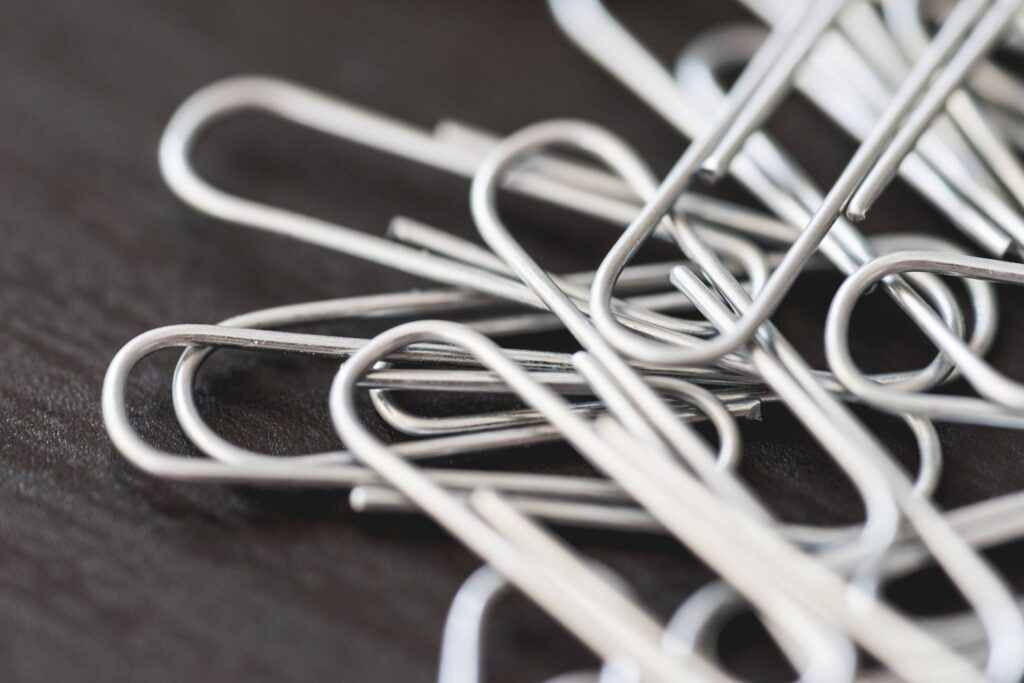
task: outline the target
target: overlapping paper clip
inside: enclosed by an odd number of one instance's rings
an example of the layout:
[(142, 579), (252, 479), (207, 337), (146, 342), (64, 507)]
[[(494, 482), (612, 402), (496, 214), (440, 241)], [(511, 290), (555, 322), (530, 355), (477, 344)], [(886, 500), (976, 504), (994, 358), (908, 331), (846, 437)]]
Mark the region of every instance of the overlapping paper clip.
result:
[[(317, 245), (438, 283), (429, 289), (310, 302), (246, 313), (213, 325), (173, 325), (146, 332), (128, 343), (112, 361), (103, 389), (103, 414), (112, 442), (131, 463), (153, 475), (186, 481), (333, 486), (347, 491), (355, 509), (427, 514), (486, 563), (459, 591), (446, 626), (440, 676), (442, 683), (480, 681), (483, 623), (494, 601), (510, 585), (526, 595), (597, 655), (599, 670), (564, 675), (559, 681), (725, 681), (737, 678), (715, 648), (721, 627), (741, 612), (756, 615), (801, 681), (1019, 681), (1024, 673), (1024, 619), (1018, 597), (979, 551), (1024, 535), (1024, 494), (1014, 494), (943, 512), (930, 498), (941, 477), (942, 449), (934, 421), (1024, 428), (1024, 387), (985, 362), (999, 325), (995, 284), (1024, 284), (1024, 83), (991, 55), (1024, 50), (1024, 0), (806, 0), (742, 0), (771, 30), (740, 24), (713, 28), (685, 48), (672, 74), (596, 0), (550, 0), (552, 15), (568, 38), (689, 140), (682, 157), (662, 180), (620, 136), (583, 120), (547, 120), (501, 138), (452, 120), (427, 131), (288, 82), (256, 75), (219, 81), (192, 95), (172, 117), (160, 145), (161, 173), (180, 199), (212, 218)], [(470, 180), (469, 209), (486, 247), (408, 218), (396, 217), (383, 237), (225, 192), (198, 175), (189, 156), (199, 136), (224, 119), (252, 109)], [(213, 352), (225, 348), (317, 355), (341, 362), (329, 396), (330, 417), (346, 450), (289, 457), (259, 454), (230, 443), (205, 423), (194, 395), (199, 368)], [(783, 403), (852, 483), (866, 510), (862, 523), (841, 527), (787, 523), (737, 472), (743, 448), (736, 419), (757, 417), (765, 400)], [(718, 575), (664, 622), (619, 579), (584, 557), (550, 529), (562, 526), (673, 536)], [(550, 274), (517, 242), (496, 207), (502, 189), (581, 213), (621, 235), (595, 272)], [(794, 87), (859, 143), (835, 184), (823, 192), (761, 126)], [(854, 362), (849, 344), (851, 315), (863, 294), (875, 289), (890, 297), (936, 349), (926, 367), (868, 376)], [(125, 397), (132, 368), (147, 355), (172, 346), (183, 349), (173, 379), (173, 405), (182, 429), (204, 458), (164, 452), (143, 440), (133, 427)], [(770, 320), (800, 274), (832, 267), (844, 275), (823, 331), (829, 371), (813, 370)], [(856, 226), (896, 175), (933, 204), (964, 236), (964, 247), (922, 232), (865, 237)], [(604, 477), (460, 468), (463, 457), (546, 441), (564, 441)], [(970, 608), (963, 613), (924, 619), (896, 608), (881, 592), (885, 584), (931, 563), (941, 568)], [(506, 394), (522, 403), (507, 410), (435, 417), (416, 414), (399, 401), (409, 391)], [(904, 419), (919, 444), (920, 467), (909, 474), (849, 407), (861, 404)], [(417, 317), (369, 340), (287, 330), (311, 322)], [(566, 330), (582, 350), (572, 353), (504, 348), (500, 339)], [(764, 208), (749, 208), (693, 192), (694, 183), (731, 176)], [(633, 264), (633, 257), (650, 238), (678, 247), (676, 259)], [(410, 439), (385, 444), (361, 407), (368, 398), (380, 420)], [(714, 444), (692, 426), (700, 420), (713, 425)], [(724, 75), (738, 66), (744, 71), (727, 90)], [(942, 392), (956, 378), (973, 391)]]

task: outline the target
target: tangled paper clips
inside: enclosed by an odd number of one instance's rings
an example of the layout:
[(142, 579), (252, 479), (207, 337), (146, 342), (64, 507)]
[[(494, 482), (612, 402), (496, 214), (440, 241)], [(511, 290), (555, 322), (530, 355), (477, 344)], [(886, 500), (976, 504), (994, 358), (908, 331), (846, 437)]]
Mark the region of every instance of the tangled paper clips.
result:
[[(132, 464), (155, 476), (191, 481), (320, 486), (341, 489), (356, 511), (427, 515), (486, 563), (456, 596), (444, 634), (441, 683), (482, 681), (482, 627), (497, 597), (512, 588), (527, 596), (596, 655), (594, 668), (557, 679), (609, 683), (736, 680), (737, 675), (720, 655), (717, 636), (737, 615), (754, 615), (800, 681), (1020, 681), (1024, 675), (1024, 619), (1019, 598), (981, 551), (1024, 535), (1024, 494), (1013, 494), (946, 511), (931, 499), (944, 474), (940, 421), (1019, 429), (1024, 426), (1024, 387), (984, 359), (999, 334), (998, 296), (1024, 282), (1024, 84), (993, 57), (1024, 43), (1024, 0), (962, 0), (952, 3), (906, 0), (742, 0), (767, 26), (718, 26), (683, 48), (673, 74), (596, 0), (549, 0), (553, 19), (569, 39), (683, 135), (686, 150), (663, 179), (619, 135), (583, 120), (544, 120), (501, 138), (452, 120), (428, 131), (282, 80), (252, 75), (219, 81), (195, 93), (173, 114), (160, 144), (159, 163), (168, 186), (183, 202), (211, 218), (309, 243), (433, 282), (434, 288), (308, 302), (245, 313), (213, 325), (172, 325), (144, 333), (124, 346), (111, 363), (103, 389), (103, 415), (113, 444)], [(199, 175), (190, 158), (197, 139), (225, 119), (251, 109), (467, 179), (467, 207), (483, 244), (396, 215), (386, 233), (355, 229), (226, 192)], [(206, 422), (194, 399), (200, 366), (220, 348), (336, 358), (339, 368), (325, 401), (343, 450), (286, 457), (257, 453), (227, 441)], [(742, 474), (741, 420), (758, 419), (767, 401), (783, 405), (850, 482), (864, 508), (860, 523), (844, 526), (787, 522)], [(687, 548), (717, 576), (680, 605), (646, 606), (620, 576), (584, 557), (555, 531), (564, 527), (663, 536)], [(593, 272), (551, 273), (520, 243), (497, 201), (505, 191), (575, 212), (618, 238)], [(858, 144), (832, 185), (822, 190), (761, 126), (789, 93), (798, 91)], [(873, 374), (862, 372), (852, 354), (853, 312), (869, 292), (889, 299), (934, 348), (928, 364)], [(172, 346), (182, 351), (172, 382), (174, 415), (201, 458), (161, 451), (138, 436), (125, 398), (133, 367), (149, 354)], [(812, 368), (772, 319), (808, 270), (839, 272), (842, 279), (821, 329), (828, 368)], [(857, 226), (897, 175), (935, 207), (963, 240), (899, 229), (869, 238)], [(918, 618), (891, 604), (886, 586), (924, 567), (939, 568), (967, 607), (941, 617)], [(591, 477), (481, 466), (491, 451), (561, 441), (600, 475)], [(410, 392), (504, 395), (508, 406), (440, 416), (417, 415), (400, 398)], [(908, 471), (859, 416), (869, 409), (897, 415), (913, 433), (919, 455), (917, 471)], [(408, 320), (373, 338), (330, 336), (292, 328), (370, 318)], [(576, 352), (514, 348), (502, 341), (556, 331), (569, 334)], [(758, 209), (713, 198), (694, 188), (728, 177), (744, 188)], [(651, 239), (666, 243), (674, 258), (653, 262), (634, 258)], [(388, 444), (372, 421), (408, 437)], [(744, 70), (728, 88), (723, 79), (736, 66)]]

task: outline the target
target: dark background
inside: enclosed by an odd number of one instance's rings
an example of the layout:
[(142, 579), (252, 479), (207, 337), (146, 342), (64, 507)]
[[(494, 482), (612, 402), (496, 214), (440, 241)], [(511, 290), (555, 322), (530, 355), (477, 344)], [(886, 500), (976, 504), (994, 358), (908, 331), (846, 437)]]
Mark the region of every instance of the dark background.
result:
[[(256, 308), (322, 298), (397, 290), (423, 282), (339, 255), (209, 220), (176, 202), (157, 175), (156, 146), (164, 124), (180, 100), (220, 76), (261, 72), (287, 77), (423, 126), (451, 116), (502, 133), (550, 116), (582, 116), (612, 128), (663, 173), (686, 142), (568, 44), (539, 3), (463, 0), (443, 3), (268, 0), (261, 2), (51, 2), (0, 0), (0, 681), (196, 681), (430, 681), (447, 604), (478, 562), (427, 521), (399, 517), (363, 518), (349, 513), (343, 493), (172, 484), (134, 472), (112, 448), (101, 425), (99, 390), (107, 363), (121, 345), (143, 330), (170, 323), (215, 321)], [(255, 115), (222, 126), (198, 154), (202, 170), (225, 187), (380, 234), (399, 212), (471, 237), (466, 182)], [(199, 396), (206, 415), (228, 437), (264, 452), (299, 453), (336, 447), (325, 406), (332, 363), (222, 352), (204, 373)], [(746, 425), (745, 476), (789, 519), (828, 523), (857, 520), (860, 506), (845, 481), (783, 408), (772, 407), (762, 423)], [(683, 549), (659, 539), (569, 531), (572, 543), (618, 570), (656, 612), (664, 616), (711, 575)], [(592, 663), (590, 656), (521, 598), (511, 597), (496, 611), (486, 658), (494, 681), (528, 681)], [(1024, 487), (1020, 440), (1013, 432), (942, 426), (948, 464), (937, 500), (952, 507)], [(509, 213), (523, 241), (552, 268), (595, 266), (613, 235), (578, 218), (519, 200)], [(732, 2), (612, 2), (613, 10), (668, 62), (690, 37), (714, 23), (750, 18)], [(774, 132), (822, 183), (835, 177), (854, 145), (795, 97), (770, 124)], [(869, 370), (926, 362), (928, 351), (908, 324), (876, 295), (857, 313), (857, 350)], [(135, 373), (131, 401), (139, 429), (161, 446), (191, 452), (172, 420), (167, 390), (174, 354), (145, 362)], [(816, 275), (794, 295), (777, 320), (819, 366), (821, 325), (836, 278)], [(949, 235), (942, 219), (898, 183), (868, 222), (867, 230), (925, 230)], [(739, 672), (767, 680), (787, 675), (742, 622), (727, 634), (726, 647)], [(893, 598), (911, 610), (934, 613), (952, 606), (941, 580), (928, 571), (893, 588)], [(994, 357), (997, 366), (1020, 378), (1021, 298), (1004, 289), (1004, 327)], [(487, 463), (523, 462), (534, 469), (561, 466), (572, 458), (558, 445), (492, 457)], [(913, 441), (897, 420), (864, 414), (909, 468), (915, 464)], [(1024, 576), (1012, 546), (994, 555), (1013, 580)], [(347, 334), (369, 334), (380, 327), (348, 326)]]

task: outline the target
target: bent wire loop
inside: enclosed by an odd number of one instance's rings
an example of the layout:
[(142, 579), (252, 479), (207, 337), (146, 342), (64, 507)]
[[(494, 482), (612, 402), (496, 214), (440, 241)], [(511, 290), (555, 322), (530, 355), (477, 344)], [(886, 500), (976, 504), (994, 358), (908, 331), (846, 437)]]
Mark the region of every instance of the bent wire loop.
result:
[[(799, 604), (814, 594), (817, 611), (823, 610), (875, 655), (910, 679), (923, 680), (945, 669), (974, 680), (978, 676), (969, 665), (878, 601), (862, 613), (852, 609), (846, 597), (849, 586), (773, 534), (757, 533), (762, 520), (725, 503), (668, 460), (658, 457), (640, 457), (635, 443), (616, 448), (622, 438), (632, 440), (625, 431), (598, 431), (573, 413), (562, 399), (530, 378), (523, 369), (507, 358), (493, 342), (464, 326), (440, 321), (409, 322), (381, 334), (343, 364), (331, 388), (331, 413), (341, 437), (358, 456), (490, 563), (469, 536), (486, 533), (464, 519), (469, 514), (441, 489), (430, 483), (411, 464), (397, 456), (363, 425), (353, 394), (360, 378), (382, 358), (412, 343), (429, 340), (449, 342), (467, 350), (508, 383), (530, 405), (545, 412), (576, 450), (618, 481), (668, 528), (738, 588), (754, 605), (766, 605), (766, 612), (793, 634), (801, 634), (798, 642), (817, 643), (828, 655), (813, 660), (833, 674), (844, 650), (831, 628)], [(737, 561), (736, 553), (759, 555), (757, 566)], [(942, 668), (934, 667), (932, 656), (942, 659)]]
[[(994, 651), (996, 665), (1003, 666), (1000, 660), (1013, 646), (1004, 629), (1009, 625), (1020, 635), (1024, 625), (1007, 617), (1002, 606), (1011, 599), (1005, 589), (984, 563), (948, 529), (933, 507), (909, 496), (912, 486), (868, 433), (811, 379), (805, 379), (812, 373), (776, 333), (772, 343), (779, 355), (789, 358), (787, 363), (763, 351), (752, 356), (755, 366), (851, 477), (865, 501), (868, 513), (861, 542), (875, 546), (876, 557), (881, 557), (894, 536), (898, 515), (895, 509), (897, 502), (936, 553), (937, 559), (968, 598), (988, 614), (994, 644), (1000, 643)], [(494, 209), (494, 190), (498, 176), (516, 156), (553, 142), (569, 140), (586, 147), (594, 128), (570, 124), (540, 124), (513, 135), (491, 153), (492, 166), (485, 162), (474, 181), (472, 197), (474, 212), (485, 240), (512, 265), (566, 323), (586, 349), (597, 358), (609, 375), (611, 387), (631, 382), (631, 371), (589, 326), (580, 313), (508, 235)], [(603, 159), (623, 170), (627, 162), (608, 154)], [(720, 292), (736, 291), (735, 280), (720, 288)], [(833, 438), (840, 423), (845, 425), (842, 440)], [(798, 378), (785, 376), (790, 372), (804, 374), (802, 387)], [(686, 291), (700, 308), (703, 303), (690, 291)], [(650, 400), (632, 401), (649, 407)], [(986, 584), (986, 589), (976, 591), (977, 584)]]
[[(685, 47), (672, 74), (596, 0), (548, 0), (555, 21), (572, 41), (690, 140), (666, 178), (659, 179), (623, 138), (582, 120), (541, 121), (504, 138), (451, 118), (426, 130), (276, 78), (249, 76), (221, 80), (193, 94), (176, 110), (161, 140), (159, 162), (166, 182), (182, 200), (211, 217), (313, 244), (429, 280), (434, 288), (293, 304), (236, 315), (217, 325), (172, 325), (140, 334), (114, 357), (103, 384), (103, 418), (112, 443), (130, 462), (152, 475), (191, 481), (334, 487), (346, 491), (353, 510), (428, 515), (487, 563), (459, 590), (445, 630), (440, 683), (481, 681), (482, 625), (495, 598), (514, 585), (595, 653), (600, 668), (558, 677), (557, 681), (735, 681), (715, 646), (725, 622), (751, 610), (802, 681), (1018, 681), (1024, 673), (1024, 620), (1018, 599), (979, 551), (1024, 536), (1024, 492), (944, 511), (931, 499), (942, 479), (943, 446), (935, 421), (1024, 428), (1024, 388), (986, 362), (999, 322), (995, 284), (1023, 284), (1024, 228), (1024, 169), (1009, 144), (1024, 149), (1024, 83), (988, 58), (996, 46), (1024, 46), (1024, 0), (962, 0), (948, 10), (922, 0), (741, 0), (770, 27), (716, 26)], [(470, 180), (469, 210), (485, 246), (400, 215), (378, 236), (222, 191), (199, 176), (189, 156), (205, 130), (239, 112), (252, 109)], [(285, 456), (253, 452), (227, 440), (205, 421), (196, 398), (200, 369), (220, 347), (317, 356), (341, 363), (328, 395), (331, 422), (345, 450)], [(763, 404), (782, 403), (845, 475), (865, 507), (861, 523), (826, 526), (784, 521), (745, 477), (739, 417), (760, 419)], [(717, 575), (662, 622), (628, 587), (537, 522), (666, 536), (682, 544)], [(515, 239), (496, 206), (502, 189), (567, 208), (623, 233), (594, 272), (547, 273)], [(855, 153), (825, 193), (761, 127), (791, 90), (798, 90), (858, 143)], [(888, 295), (936, 348), (925, 367), (866, 375), (851, 356), (851, 318), (858, 301), (876, 288)], [(200, 458), (166, 452), (147, 443), (133, 428), (125, 396), (133, 367), (166, 347), (183, 349), (171, 382), (174, 415)], [(833, 267), (843, 276), (823, 328), (827, 369), (813, 368), (770, 320), (801, 274)], [(905, 232), (865, 237), (855, 226), (898, 173), (989, 259), (936, 236)], [(937, 564), (968, 603), (964, 613), (923, 620), (892, 607), (881, 588), (929, 564)], [(562, 440), (602, 475), (597, 477), (492, 469), (487, 452)], [(420, 416), (401, 404), (407, 392), (503, 395), (523, 405), (486, 412)], [(850, 408), (854, 403), (902, 418), (917, 444), (918, 468), (910, 475)], [(457, 319), (409, 321), (369, 339), (282, 329), (357, 319), (388, 321), (428, 316)], [(728, 175), (738, 180), (770, 213), (693, 192), (694, 184)], [(567, 331), (581, 350), (571, 353), (498, 347), (495, 339)], [(650, 238), (674, 244), (673, 258), (653, 263), (631, 263)], [(386, 445), (367, 421), (378, 422), (411, 439)], [(977, 396), (936, 393), (954, 380), (963, 380)], [(741, 65), (741, 76), (727, 90), (721, 74)], [(859, 650), (879, 665), (867, 671)]]
[(1024, 423), (1024, 387), (995, 370), (936, 319), (933, 310), (924, 310), (914, 320), (923, 332), (956, 363), (964, 379), (987, 400), (906, 392), (885, 392), (858, 371), (851, 355), (847, 338), (852, 312), (858, 298), (873, 283), (898, 273), (922, 272), (1016, 284), (1024, 284), (1024, 265), (954, 253), (923, 251), (901, 251), (879, 257), (868, 263), (844, 281), (831, 305), (826, 324), (826, 348), (829, 363), (838, 378), (854, 393), (879, 408), (892, 411), (898, 404), (907, 409), (902, 411), (950, 421), (960, 421), (997, 426), (1021, 427)]

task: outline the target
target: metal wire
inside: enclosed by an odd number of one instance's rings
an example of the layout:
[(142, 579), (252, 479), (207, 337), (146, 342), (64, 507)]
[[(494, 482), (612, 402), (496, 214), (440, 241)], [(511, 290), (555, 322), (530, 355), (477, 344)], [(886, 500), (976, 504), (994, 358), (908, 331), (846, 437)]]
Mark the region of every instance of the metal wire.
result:
[[(660, 180), (620, 137), (585, 120), (544, 121), (503, 137), (452, 118), (425, 130), (279, 79), (248, 75), (211, 84), (189, 97), (173, 115), (160, 143), (160, 168), (168, 185), (184, 202), (213, 218), (316, 245), (438, 283), (439, 287), (294, 304), (234, 316), (217, 325), (173, 325), (143, 333), (123, 346), (108, 368), (102, 395), (103, 421), (118, 452), (150, 475), (187, 481), (339, 488), (360, 513), (427, 514), (485, 562), (456, 596), (444, 635), (440, 683), (483, 681), (483, 626), (495, 599), (514, 586), (595, 653), (594, 671), (568, 673), (558, 681), (735, 681), (715, 647), (724, 625), (751, 610), (802, 681), (1019, 681), (1024, 674), (1024, 624), (1021, 602), (979, 550), (1024, 536), (1024, 494), (1016, 493), (944, 512), (931, 498), (943, 480), (944, 445), (936, 421), (1024, 428), (1024, 388), (984, 360), (999, 332), (995, 284), (1024, 284), (1024, 196), (1024, 170), (1013, 149), (1024, 141), (1024, 83), (988, 58), (998, 45), (1020, 49), (1024, 0), (961, 0), (948, 13), (916, 0), (742, 1), (771, 28), (715, 27), (685, 48), (673, 75), (596, 0), (549, 0), (554, 20), (573, 42), (691, 141), (671, 171)], [(201, 134), (228, 117), (251, 108), (470, 180), (469, 209), (483, 244), (399, 215), (380, 236), (224, 192), (201, 177), (190, 160)], [(333, 358), (340, 366), (326, 400), (341, 446), (328, 452), (285, 456), (257, 453), (226, 440), (205, 420), (195, 394), (203, 365), (221, 348)], [(761, 420), (763, 404), (782, 403), (847, 477), (865, 507), (861, 523), (838, 526), (787, 522), (745, 476), (740, 418)], [(611, 533), (659, 534), (686, 546), (717, 576), (661, 621), (624, 581), (586, 558), (539, 521)], [(503, 189), (569, 209), (622, 233), (595, 272), (549, 273), (519, 244), (497, 208)], [(801, 91), (859, 144), (842, 173), (824, 192), (761, 127), (793, 90)], [(853, 360), (851, 319), (858, 302), (875, 288), (885, 293), (937, 349), (928, 366), (868, 375)], [(125, 399), (135, 365), (166, 347), (183, 349), (171, 382), (174, 415), (198, 457), (162, 451), (138, 436)], [(813, 369), (770, 319), (807, 271), (837, 270), (843, 277), (822, 330), (828, 369)], [(898, 173), (988, 257), (930, 234), (901, 232), (867, 238), (847, 219), (860, 220)], [(932, 563), (942, 569), (969, 606), (961, 615), (914, 618), (890, 605), (884, 586)], [(558, 440), (598, 472), (592, 476), (492, 467), (491, 453)], [(854, 404), (899, 416), (917, 443), (918, 467), (910, 475), (853, 411)], [(499, 395), (506, 406), (427, 416), (402, 404), (403, 394)], [(368, 339), (280, 329), (357, 320), (402, 323)], [(730, 175), (771, 213), (715, 199), (691, 188)], [(581, 350), (573, 353), (500, 347), (496, 340), (565, 331)], [(650, 238), (670, 243), (674, 256), (656, 263), (630, 263)], [(727, 91), (720, 74), (739, 65), (744, 72)], [(959, 379), (974, 396), (937, 393)], [(405, 440), (383, 441), (386, 427)], [(962, 291), (943, 278), (964, 279)]]

